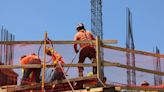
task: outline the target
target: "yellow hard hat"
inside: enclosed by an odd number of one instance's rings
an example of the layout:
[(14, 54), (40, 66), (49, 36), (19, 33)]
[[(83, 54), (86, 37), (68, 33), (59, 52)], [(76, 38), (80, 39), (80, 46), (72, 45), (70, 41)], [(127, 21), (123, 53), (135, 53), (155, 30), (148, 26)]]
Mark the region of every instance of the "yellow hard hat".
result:
[(93, 76), (93, 72), (90, 72), (86, 75), (89, 76)]
[(51, 47), (46, 47), (45, 53), (48, 55), (52, 56), (54, 52), (54, 49)]

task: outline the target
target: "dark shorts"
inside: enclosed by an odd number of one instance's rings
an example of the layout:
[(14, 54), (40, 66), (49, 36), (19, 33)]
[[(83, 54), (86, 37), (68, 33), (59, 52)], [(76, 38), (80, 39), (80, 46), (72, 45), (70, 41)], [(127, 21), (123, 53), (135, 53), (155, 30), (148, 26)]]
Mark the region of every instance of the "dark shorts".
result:
[(86, 57), (88, 57), (91, 61), (92, 58), (96, 59), (96, 52), (95, 48), (88, 46), (86, 47), (84, 47), (80, 52), (79, 58), (79, 62), (77, 63), (84, 63)]
[[(88, 46), (86, 47), (84, 47), (80, 52), (79, 59), (78, 63), (84, 63), (85, 59), (88, 57), (90, 60), (93, 59), (96, 59), (96, 52), (95, 48)], [(97, 72), (97, 67), (93, 67), (93, 73), (96, 74)], [(78, 67), (79, 71), (83, 71), (85, 69), (82, 67)], [(93, 60), (92, 63), (95, 63), (95, 61)]]

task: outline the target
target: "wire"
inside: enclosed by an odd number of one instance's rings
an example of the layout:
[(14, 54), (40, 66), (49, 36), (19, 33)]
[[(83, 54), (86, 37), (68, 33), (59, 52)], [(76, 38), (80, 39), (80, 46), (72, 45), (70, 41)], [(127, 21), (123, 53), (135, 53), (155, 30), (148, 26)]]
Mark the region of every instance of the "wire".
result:
[(40, 45), (38, 51), (38, 57), (41, 61), (40, 56), (40, 51), (42, 46), (44, 42), (44, 40), (43, 40)]
[[(73, 58), (70, 64), (72, 64), (78, 54), (79, 53), (76, 53)], [(70, 66), (69, 66), (66, 71), (65, 73), (67, 74), (69, 70)]]
[[(44, 40), (43, 40), (40, 45), (38, 51), (38, 57), (41, 61), (40, 56), (40, 51), (42, 46), (44, 42)], [(54, 48), (54, 47), (51, 40), (48, 38), (46, 39), (46, 43), (52, 44), (51, 45), (51, 47)], [(49, 63), (52, 59), (52, 58), (46, 62), (47, 63)]]

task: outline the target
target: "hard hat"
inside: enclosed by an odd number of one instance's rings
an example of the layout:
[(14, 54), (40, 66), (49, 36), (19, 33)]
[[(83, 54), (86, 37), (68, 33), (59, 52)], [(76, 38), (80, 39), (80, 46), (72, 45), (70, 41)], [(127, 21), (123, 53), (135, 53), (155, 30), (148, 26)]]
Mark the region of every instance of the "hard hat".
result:
[(77, 26), (77, 28), (80, 27), (84, 27), (84, 24), (83, 23), (79, 23)]
[(54, 52), (53, 48), (50, 47), (46, 47), (45, 53), (48, 55), (52, 56)]
[(90, 72), (86, 75), (89, 76), (93, 76), (93, 72)]
[(85, 28), (83, 23), (79, 23), (76, 28), (76, 30), (85, 29)]
[(141, 84), (141, 86), (149, 86), (149, 83), (147, 81), (143, 81)]

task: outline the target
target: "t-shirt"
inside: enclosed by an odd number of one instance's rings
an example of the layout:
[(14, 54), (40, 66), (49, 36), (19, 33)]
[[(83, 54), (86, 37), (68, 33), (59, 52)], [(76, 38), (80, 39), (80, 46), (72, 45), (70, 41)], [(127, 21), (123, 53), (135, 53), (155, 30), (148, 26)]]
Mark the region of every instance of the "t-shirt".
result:
[(28, 64), (28, 62), (34, 59), (39, 59), (39, 57), (35, 55), (28, 55), (19, 61), (21, 62), (19, 63), (24, 64)]

